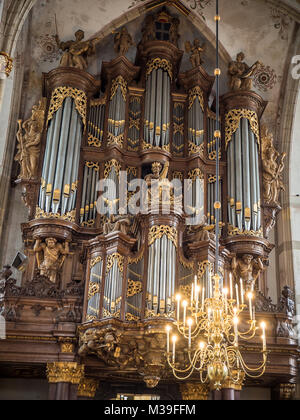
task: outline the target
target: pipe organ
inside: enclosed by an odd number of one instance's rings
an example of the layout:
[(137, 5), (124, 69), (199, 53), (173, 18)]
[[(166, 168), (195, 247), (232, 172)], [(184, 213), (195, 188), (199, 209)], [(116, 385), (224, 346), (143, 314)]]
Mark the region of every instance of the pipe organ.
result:
[[(147, 18), (134, 65), (123, 55), (102, 64), (100, 81), (81, 69), (61, 67), (44, 76), (44, 95), (49, 100), (43, 134), (39, 179), (32, 180), (30, 202), (36, 210), (33, 218), (23, 227), (30, 267), (23, 273), (26, 285), (41, 268), (40, 255), (43, 251), (49, 269), (56, 272), (57, 284), (52, 286), (62, 289), (80, 283), (84, 289), (84, 302), (79, 324), (79, 355), (83, 357), (96, 354), (111, 366), (136, 369), (150, 386), (158, 382), (164, 364), (159, 346), (150, 355), (148, 345), (134, 344), (138, 362), (131, 360), (122, 343), (122, 336), (134, 343), (150, 340), (154, 348), (167, 322), (176, 318), (177, 303), (175, 297), (178, 292), (189, 297), (195, 275), (205, 291), (205, 298), (210, 296), (210, 277), (213, 265), (216, 240), (214, 233), (216, 221), (215, 193), (218, 182), (222, 207), (220, 222), (220, 271), (224, 285), (228, 285), (228, 275), (232, 265), (232, 254), (240, 258), (249, 253), (255, 259), (266, 259), (273, 246), (264, 237), (263, 197), (261, 193), (261, 148), (260, 121), (266, 104), (260, 96), (251, 91), (236, 91), (225, 94), (221, 99), (221, 147), (216, 151), (215, 131), (216, 123), (215, 109), (208, 104), (215, 79), (201, 65), (180, 73), (183, 52), (178, 47), (178, 25), (175, 18), (164, 11)], [(136, 191), (128, 191), (128, 186), (139, 178), (142, 182)], [(157, 22), (168, 22), (163, 40)], [(220, 178), (216, 177), (215, 162), (218, 152), (220, 159)], [(164, 202), (163, 188), (170, 188), (168, 203)], [(51, 238), (55, 239), (55, 253), (47, 246)], [(172, 178), (182, 183), (182, 187), (171, 187)], [(158, 192), (155, 203), (151, 185), (155, 186)], [(29, 248), (38, 239), (36, 254)], [(133, 211), (133, 202), (145, 210)], [(166, 204), (170, 204), (168, 213), (163, 212)], [(261, 280), (262, 293), (266, 284)], [(28, 187), (31, 181), (23, 180)]]

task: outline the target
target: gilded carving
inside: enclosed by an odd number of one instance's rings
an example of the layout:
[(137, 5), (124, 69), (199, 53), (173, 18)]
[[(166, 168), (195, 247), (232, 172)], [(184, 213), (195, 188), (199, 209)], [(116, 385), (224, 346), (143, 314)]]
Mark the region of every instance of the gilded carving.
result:
[(172, 81), (173, 78), (172, 65), (167, 59), (155, 58), (154, 58), (147, 63), (147, 69), (146, 73), (147, 77), (155, 70), (159, 69), (160, 68), (167, 72), (168, 72), (169, 76)]
[(78, 391), (77, 393), (78, 397), (85, 398), (94, 398), (99, 385), (99, 384), (98, 380), (90, 378), (82, 378), (78, 386)]
[(204, 179), (204, 175), (200, 168), (196, 168), (188, 172), (188, 178), (194, 182), (197, 179)]
[[(18, 121), (19, 127), (17, 134), (18, 146), (17, 145), (18, 151), (14, 159), (20, 164), (20, 170), (19, 179), (29, 179), (36, 178), (37, 174), (40, 151), (41, 136), (43, 131), (45, 117), (46, 103), (46, 98), (44, 98), (39, 102), (39, 106), (33, 106), (31, 118), (22, 123), (22, 119)], [(23, 129), (25, 132), (23, 135)]]
[(262, 132), (262, 152), (263, 174), (263, 184), (264, 200), (265, 204), (279, 205), (279, 197), (280, 191), (285, 189), (282, 179), (282, 173), (284, 169), (284, 162), (286, 155), (286, 153), (279, 154), (275, 148), (273, 144), (273, 136), (266, 127), (263, 127)]
[(93, 297), (98, 293), (99, 294), (101, 290), (101, 287), (99, 283), (91, 282), (89, 284), (88, 296), (88, 300), (89, 300)]
[(49, 219), (59, 219), (68, 221), (72, 222), (75, 222), (76, 215), (76, 211), (74, 210), (63, 215), (62, 215), (58, 213), (48, 213), (37, 207), (36, 210), (35, 219), (44, 219), (42, 218)]
[(143, 286), (141, 281), (136, 281), (129, 279), (128, 278), (127, 294), (127, 298), (134, 296), (142, 292)]
[(149, 230), (148, 239), (148, 245), (151, 246), (156, 240), (161, 238), (164, 234), (165, 235), (169, 238), (168, 239), (172, 241), (176, 248), (177, 246), (177, 230), (176, 228), (172, 226), (163, 225), (157, 226), (159, 225), (155, 225)]
[(6, 52), (0, 51), (0, 74), (3, 73), (5, 73), (6, 77), (10, 77), (9, 76), (13, 68), (13, 60)]
[(204, 384), (200, 383), (192, 382), (190, 383), (184, 383), (180, 384), (180, 390), (182, 395), (182, 399), (185, 400), (208, 400), (208, 398), (210, 390), (208, 386)]
[(237, 236), (235, 235), (246, 236), (263, 237), (263, 233), (262, 228), (260, 230), (256, 231), (250, 230), (251, 231), (245, 230), (240, 230), (240, 229), (229, 224), (228, 225), (228, 235), (231, 236)]
[(66, 257), (69, 253), (69, 243), (66, 241), (64, 246), (56, 241), (58, 240), (54, 238), (46, 238), (44, 243), (41, 239), (37, 239), (34, 247), (34, 251), (36, 256), (38, 267), (42, 276), (48, 277), (51, 282), (55, 284), (57, 281), (57, 276), (59, 271), (62, 267)]
[(123, 27), (120, 32), (116, 32), (114, 39), (114, 49), (116, 54), (120, 56), (125, 56), (129, 50), (130, 47), (134, 45), (134, 44), (133, 40), (126, 27)]
[(258, 145), (260, 145), (259, 124), (258, 117), (256, 112), (246, 109), (233, 109), (227, 113), (226, 117), (225, 128), (225, 135), (226, 149), (231, 140), (233, 135), (237, 130), (239, 126), (241, 118), (247, 118), (250, 123), (251, 129), (256, 136)]
[(117, 160), (113, 159), (105, 163), (104, 173), (104, 177), (106, 180), (109, 176), (112, 169), (113, 168), (115, 168), (115, 170), (118, 177), (121, 169), (121, 165)]
[(95, 266), (97, 264), (103, 260), (101, 256), (99, 256), (97, 257), (92, 259), (90, 265), (91, 268)]
[(75, 103), (75, 107), (82, 119), (84, 126), (86, 126), (87, 102), (87, 97), (84, 91), (80, 90), (76, 88), (68, 87), (57, 87), (52, 93), (49, 110), (48, 114), (47, 123), (48, 124), (58, 110), (58, 109), (62, 107), (64, 100), (68, 97), (74, 98)]
[(97, 38), (89, 41), (83, 41), (85, 35), (83, 30), (78, 30), (75, 34), (76, 41), (72, 40), (65, 42), (61, 42), (57, 34), (56, 37), (56, 41), (59, 48), (64, 52), (60, 64), (61, 67), (73, 67), (82, 70), (86, 70), (88, 67), (87, 57), (95, 53), (95, 45), (98, 40)]
[(84, 374), (84, 365), (80, 365), (74, 362), (56, 362), (52, 363), (47, 363), (47, 377), (49, 383), (70, 383), (75, 385), (79, 384)]
[(127, 92), (127, 83), (124, 78), (120, 75), (117, 78), (112, 81), (111, 93), (110, 100), (112, 100), (116, 93), (119, 87), (120, 87), (124, 101), (125, 102), (126, 102)]
[[(142, 146), (143, 150), (163, 150), (167, 152), (170, 152), (170, 144), (161, 146), (154, 146), (151, 144), (147, 143), (144, 141), (143, 140)], [(169, 124), (166, 128), (168, 129), (169, 128)]]
[(236, 61), (230, 62), (228, 69), (228, 74), (230, 79), (229, 86), (232, 91), (245, 90), (251, 91), (252, 87), (252, 80), (251, 78), (256, 70), (261, 66), (261, 63), (258, 61), (250, 67), (244, 62), (245, 56), (243, 52), (240, 52), (237, 56)]
[(124, 267), (124, 256), (123, 256), (118, 253), (116, 253), (108, 255), (106, 265), (106, 273), (107, 275), (112, 268), (114, 264), (115, 260), (117, 260), (118, 266), (120, 272), (123, 273)]
[(207, 217), (203, 216), (201, 223), (197, 225), (193, 225), (189, 227), (189, 232), (194, 234), (193, 238), (193, 242), (206, 241), (207, 241), (211, 240), (216, 241), (216, 236), (212, 230), (214, 229), (214, 225), (211, 226), (207, 224)]
[(193, 142), (189, 141), (188, 145), (189, 151), (189, 155), (199, 154), (200, 156), (200, 157), (204, 158), (204, 143), (203, 143), (199, 145), (194, 144)]
[(189, 104), (188, 109), (190, 110), (192, 107), (196, 99), (198, 99), (202, 110), (204, 113), (204, 97), (203, 92), (200, 86), (197, 86), (195, 87), (189, 91)]

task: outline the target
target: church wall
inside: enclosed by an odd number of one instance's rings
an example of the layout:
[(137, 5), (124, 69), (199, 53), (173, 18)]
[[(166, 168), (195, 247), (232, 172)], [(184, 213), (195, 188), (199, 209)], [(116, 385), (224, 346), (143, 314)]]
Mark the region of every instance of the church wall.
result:
[(0, 401), (11, 400), (9, 401), (18, 400), (24, 401), (29, 400), (40, 401), (48, 399), (48, 390), (49, 386), (47, 380), (32, 379), (28, 379), (0, 378)]

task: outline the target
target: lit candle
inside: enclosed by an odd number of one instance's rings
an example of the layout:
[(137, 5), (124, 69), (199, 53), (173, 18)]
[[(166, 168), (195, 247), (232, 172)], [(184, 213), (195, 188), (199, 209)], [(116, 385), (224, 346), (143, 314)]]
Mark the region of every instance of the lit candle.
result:
[(175, 336), (172, 337), (173, 347), (173, 364), (175, 363), (175, 359), (176, 345), (177, 337)]
[(238, 345), (238, 324), (239, 320), (238, 317), (235, 316), (233, 319), (234, 327), (235, 343), (236, 348)]
[(232, 301), (233, 298), (233, 285), (232, 278), (232, 274), (230, 271), (229, 275), (230, 281), (230, 297)]
[(191, 307), (193, 305), (194, 295), (194, 284), (192, 284), (191, 291)]
[(177, 321), (179, 324), (180, 314), (180, 305), (181, 295), (179, 294), (176, 295), (177, 305)]
[(199, 286), (197, 286), (196, 289), (196, 311), (198, 311), (199, 297), (199, 295), (201, 291), (201, 287)]
[(167, 337), (167, 353), (171, 352), (170, 351), (170, 335), (171, 327), (169, 325), (166, 327)]
[(193, 321), (190, 317), (187, 322), (188, 324), (189, 331), (188, 338), (188, 346), (190, 350), (191, 347), (191, 329), (193, 322)]
[(182, 305), (183, 305), (184, 310), (183, 319), (183, 324), (185, 328), (186, 322), (186, 313), (187, 305), (187, 301), (183, 301)]
[(203, 312), (204, 310), (204, 301), (205, 293), (205, 289), (203, 286), (202, 291), (202, 305), (201, 306)]
[(226, 287), (225, 289), (223, 289), (224, 298), (225, 306), (225, 314), (227, 314), (228, 310), (227, 300), (228, 290)]
[(252, 300), (253, 296), (251, 292), (248, 293), (249, 305), (249, 309), (250, 317), (251, 321), (253, 319), (252, 306)]
[(211, 273), (209, 270), (209, 283), (210, 297), (211, 298), (213, 297), (212, 286), (212, 280)]
[(262, 322), (261, 325), (262, 333), (263, 347), (263, 351), (266, 351), (266, 336), (265, 332), (266, 326), (265, 322)]
[(195, 275), (194, 278), (194, 289), (196, 295), (197, 281), (197, 275)]
[(236, 293), (236, 298), (237, 306), (239, 306), (239, 289), (237, 284), (235, 285)]
[(240, 281), (241, 295), (241, 302), (243, 306), (244, 304), (244, 294), (243, 281), (241, 277)]

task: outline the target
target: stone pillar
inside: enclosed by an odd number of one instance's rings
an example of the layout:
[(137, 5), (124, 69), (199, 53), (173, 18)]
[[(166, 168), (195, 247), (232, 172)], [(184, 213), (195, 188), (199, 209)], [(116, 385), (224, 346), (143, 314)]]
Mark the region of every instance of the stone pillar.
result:
[(183, 400), (208, 400), (209, 393), (209, 389), (207, 385), (197, 382), (191, 382), (189, 383), (184, 383), (180, 384), (180, 390), (182, 397)]
[(78, 394), (78, 400), (93, 400), (95, 396), (99, 383), (98, 381), (92, 378), (83, 378), (80, 382), (78, 387), (78, 391), (77, 396)]
[(84, 374), (84, 366), (79, 364), (75, 362), (56, 362), (52, 363), (47, 363), (47, 376), (49, 384), (49, 400), (73, 400), (77, 399), (77, 389), (80, 382)]

